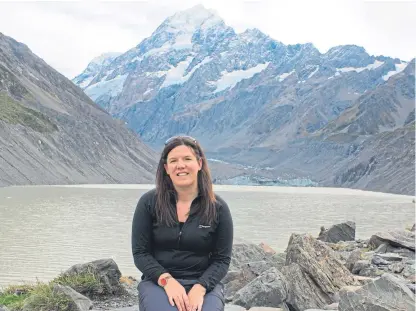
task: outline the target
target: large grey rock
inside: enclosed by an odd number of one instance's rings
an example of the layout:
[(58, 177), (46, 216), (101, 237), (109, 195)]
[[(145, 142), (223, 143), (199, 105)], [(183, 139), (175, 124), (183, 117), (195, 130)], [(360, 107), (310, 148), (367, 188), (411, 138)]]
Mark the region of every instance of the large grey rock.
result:
[(232, 257), (231, 259), (230, 270), (235, 270), (243, 266), (248, 263), (253, 262), (267, 261), (270, 262), (272, 261), (272, 255), (268, 253), (260, 246), (240, 239), (238, 242), (233, 244)]
[(386, 253), (382, 254), (377, 254), (377, 256), (389, 262), (400, 262), (407, 258), (404, 257), (399, 255), (400, 254), (390, 253)]
[(309, 274), (303, 271), (301, 267), (297, 264), (293, 263), (282, 268), (282, 273), (287, 281), (288, 289), (288, 297), (286, 301), (287, 305), (293, 310), (300, 311), (310, 308), (321, 308), (333, 302), (332, 298), (327, 294), (323, 292), (319, 286)]
[[(353, 276), (347, 268), (340, 262), (332, 249), (325, 245), (325, 243), (316, 239), (310, 235), (306, 234), (301, 235), (297, 234), (292, 234), (289, 241), (287, 250), (286, 265), (294, 263), (298, 264), (305, 273), (310, 276), (310, 277), (325, 294), (331, 297), (336, 293), (344, 286), (355, 284)], [(289, 277), (289, 283), (291, 280)]]
[(280, 307), (286, 300), (288, 291), (286, 281), (283, 275), (274, 267), (273, 267), (263, 273), (245, 286), (236, 293), (233, 300), (233, 304), (239, 305), (248, 308), (256, 306), (269, 307)]
[(328, 305), (323, 308), (325, 310), (338, 310), (339, 303), (337, 303), (339, 302)]
[(225, 310), (223, 311), (246, 311), (246, 308), (241, 307), (241, 306), (230, 304), (225, 304)]
[(355, 249), (357, 250), (352, 251), (349, 256), (347, 260), (345, 265), (349, 271), (353, 271), (353, 268), (356, 262), (362, 259), (362, 251), (359, 249)]
[(387, 249), (389, 245), (388, 243), (383, 243), (374, 250), (375, 253), (386, 253), (387, 251)]
[(91, 288), (82, 286), (73, 289), (89, 297), (96, 295), (113, 295), (123, 293), (125, 292), (124, 288), (121, 286), (120, 281), (121, 273), (117, 265), (113, 259), (101, 259), (83, 264), (78, 264), (73, 266), (63, 273), (63, 276), (67, 276), (86, 273), (93, 273), (96, 277), (99, 282), (98, 287)]
[(390, 262), (381, 257), (377, 255), (373, 256), (373, 257), (371, 261), (371, 263), (378, 266), (383, 265), (389, 265), (390, 263)]
[(384, 274), (384, 275), (361, 287), (357, 288), (343, 288), (340, 292), (340, 296), (339, 311), (372, 311), (377, 310), (384, 311), (414, 311), (414, 307), (415, 299), (413, 294), (409, 288), (398, 278), (390, 274)]
[(415, 233), (410, 231), (404, 230), (394, 230), (396, 231), (379, 232), (373, 235), (370, 239), (369, 245), (375, 248), (386, 242), (393, 246), (400, 247), (404, 247), (409, 249), (415, 251)]
[[(91, 300), (67, 286), (63, 286), (58, 284), (54, 284), (53, 290), (55, 293), (60, 294), (64, 297), (68, 299), (68, 303), (66, 306), (60, 305), (59, 309), (55, 310), (64, 310), (63, 308), (65, 307), (67, 311), (87, 311), (91, 309), (93, 304), (92, 304)], [(41, 311), (45, 310), (40, 301), (41, 300), (45, 302), (44, 299), (39, 296), (35, 295), (30, 295), (25, 301), (23, 307), (23, 311)], [(49, 306), (53, 308), (57, 308), (57, 306)]]
[(259, 261), (246, 263), (240, 265), (240, 270), (236, 271), (229, 271), (224, 279), (223, 278), (225, 297), (226, 301), (230, 301), (234, 299), (233, 298), (236, 292), (242, 288), (248, 283), (253, 280), (257, 277), (262, 273), (267, 270), (271, 267), (269, 263), (265, 261)]
[(336, 243), (342, 241), (354, 241), (355, 239), (355, 233), (356, 227), (355, 222), (347, 221), (347, 222), (334, 225), (329, 228), (330, 229), (325, 230), (321, 230), (321, 231), (317, 239), (325, 242)]
[(235, 294), (238, 290), (242, 288), (248, 283), (257, 277), (262, 273), (272, 267), (277, 267), (278, 269), (284, 265), (285, 261), (285, 253), (277, 254), (267, 250), (264, 246), (259, 245), (248, 242), (238, 238), (233, 245), (233, 253), (229, 271), (222, 281), (224, 285), (226, 302), (232, 301)]

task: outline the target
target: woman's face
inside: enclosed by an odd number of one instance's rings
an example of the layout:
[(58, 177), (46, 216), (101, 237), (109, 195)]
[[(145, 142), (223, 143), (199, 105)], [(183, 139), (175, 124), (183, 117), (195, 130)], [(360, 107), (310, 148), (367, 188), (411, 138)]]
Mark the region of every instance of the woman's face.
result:
[(200, 159), (198, 160), (195, 154), (191, 148), (185, 145), (181, 145), (176, 147), (170, 151), (167, 157), (167, 162), (164, 166), (167, 173), (170, 177), (175, 187), (187, 187), (194, 186), (197, 182), (198, 171), (202, 169), (202, 160)]

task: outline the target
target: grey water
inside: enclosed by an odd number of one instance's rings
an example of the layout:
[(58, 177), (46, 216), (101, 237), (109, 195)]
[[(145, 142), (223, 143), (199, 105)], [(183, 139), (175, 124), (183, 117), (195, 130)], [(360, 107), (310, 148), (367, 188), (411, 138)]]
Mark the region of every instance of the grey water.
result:
[[(140, 273), (134, 266), (130, 247), (131, 223), (136, 204), (141, 195), (153, 187), (152, 185), (81, 185), (77, 186), (29, 186), (0, 188), (0, 286), (15, 283), (50, 280), (73, 265), (103, 258), (113, 258), (118, 265), (123, 275), (140, 277)], [(283, 252), (292, 233), (308, 233), (317, 237), (321, 226), (329, 227), (333, 224), (349, 220), (356, 222), (356, 238), (366, 239), (376, 232), (393, 229), (402, 229), (413, 224), (415, 220), (415, 206), (412, 202), (413, 197), (409, 196), (346, 189), (301, 187), (231, 186), (219, 185), (214, 187), (217, 194), (227, 201), (233, 216), (235, 237), (257, 243), (263, 242), (271, 246), (278, 252)]]

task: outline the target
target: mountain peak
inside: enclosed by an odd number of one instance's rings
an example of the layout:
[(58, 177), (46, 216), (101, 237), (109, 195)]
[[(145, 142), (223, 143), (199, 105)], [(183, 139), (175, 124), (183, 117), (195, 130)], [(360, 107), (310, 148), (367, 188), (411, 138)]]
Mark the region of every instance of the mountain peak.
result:
[(99, 56), (94, 58), (91, 62), (92, 63), (96, 64), (101, 66), (102, 65), (108, 60), (113, 59), (121, 55), (123, 53), (115, 52), (110, 52), (102, 54)]
[(328, 50), (326, 54), (329, 56), (338, 55), (347, 55), (356, 54), (367, 55), (367, 53), (365, 49), (363, 47), (355, 45), (347, 44), (349, 45), (341, 45), (333, 47)]
[(250, 29), (246, 29), (243, 33), (243, 35), (247, 36), (256, 37), (269, 37), (257, 28), (248, 28)]
[(179, 31), (192, 32), (199, 28), (209, 28), (218, 24), (224, 23), (223, 21), (219, 16), (215, 10), (205, 8), (203, 5), (199, 4), (186, 10), (178, 12), (165, 20), (163, 28), (169, 28), (163, 30), (169, 30), (169, 32), (177, 32)]

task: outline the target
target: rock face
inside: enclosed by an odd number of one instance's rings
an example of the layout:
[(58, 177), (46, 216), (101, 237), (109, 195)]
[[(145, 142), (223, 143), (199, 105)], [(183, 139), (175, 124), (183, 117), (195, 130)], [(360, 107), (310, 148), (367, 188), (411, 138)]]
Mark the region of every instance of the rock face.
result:
[(322, 291), (329, 296), (334, 295), (341, 287), (354, 284), (354, 279), (350, 272), (336, 257), (334, 251), (324, 243), (307, 234), (302, 235), (292, 234), (289, 241), (287, 250), (286, 265), (294, 263), (298, 264), (304, 272), (305, 272), (312, 278), (315, 283), (319, 285)]
[(223, 280), (225, 287), (225, 295), (226, 301), (232, 301), (235, 294), (247, 284), (272, 267), (276, 267), (278, 268), (284, 265), (284, 259), (282, 259), (280, 255), (276, 255), (269, 250), (267, 251), (261, 246), (241, 241), (233, 245), (233, 254), (228, 274)]
[(384, 275), (359, 288), (348, 289), (348, 287), (341, 290), (340, 294), (339, 311), (367, 311), (374, 310), (405, 311), (413, 311), (415, 301), (414, 294), (405, 285), (401, 280), (389, 274), (384, 274)]
[(387, 242), (391, 245), (400, 247), (404, 247), (409, 249), (415, 251), (415, 233), (410, 231), (404, 230), (395, 230), (397, 231), (392, 231), (377, 233), (372, 236), (369, 243), (375, 247), (377, 247), (386, 242)]
[(288, 298), (286, 302), (292, 310), (300, 311), (309, 308), (321, 308), (328, 304), (332, 303), (332, 299), (322, 291), (320, 287), (314, 281), (298, 264), (293, 263), (282, 268), (282, 273), (288, 281)]
[(87, 273), (92, 273), (96, 276), (99, 281), (100, 286), (98, 288), (94, 288), (92, 291), (88, 288), (76, 288), (77, 291), (90, 297), (96, 295), (115, 295), (120, 294), (124, 292), (123, 288), (120, 284), (121, 273), (116, 263), (111, 259), (102, 259), (83, 264), (78, 264), (73, 266), (63, 273), (63, 276), (73, 275)]
[(111, 183), (153, 183), (156, 166), (156, 153), (148, 147), (121, 121), (113, 119), (110, 115), (97, 105), (76, 86), (31, 52), (28, 47), (0, 33), (0, 186), (36, 184)]
[(326, 230), (322, 230), (317, 239), (325, 242), (336, 243), (340, 241), (354, 241), (355, 239), (355, 223), (353, 222), (347, 222), (345, 223), (337, 224)]
[[(287, 309), (293, 311), (316, 310), (341, 310), (341, 292), (344, 306), (349, 303), (344, 300), (349, 299), (352, 292), (359, 298), (350, 298), (360, 301), (351, 310), (373, 311), (372, 302), (367, 303), (367, 298), (377, 300), (378, 295), (385, 295), (380, 289), (374, 290), (380, 286), (387, 291), (391, 290), (391, 294), (388, 299), (393, 299), (400, 304), (403, 293), (413, 293), (415, 288), (415, 255), (414, 251), (401, 247), (394, 241), (391, 245), (387, 241), (375, 250), (369, 250), (369, 240), (340, 241), (336, 243), (323, 242), (307, 234), (292, 234), (285, 254), (275, 254), (271, 250), (267, 254), (262, 248), (255, 244), (239, 242), (236, 246), (232, 261), (232, 268), (223, 281), (230, 291), (226, 300), (234, 305), (239, 305), (247, 309), (259, 307), (269, 307)], [(400, 310), (392, 305), (392, 310)], [(281, 262), (281, 258), (285, 258), (285, 263)], [(383, 310), (391, 310), (386, 306)], [(362, 309), (357, 308), (360, 303)]]
[(248, 308), (256, 306), (271, 307), (280, 307), (285, 304), (288, 292), (287, 287), (287, 282), (281, 272), (280, 272), (275, 268), (271, 268), (264, 272), (242, 288), (234, 295), (233, 303)]

